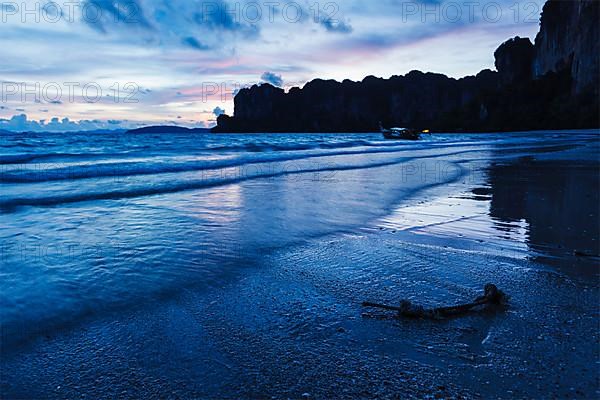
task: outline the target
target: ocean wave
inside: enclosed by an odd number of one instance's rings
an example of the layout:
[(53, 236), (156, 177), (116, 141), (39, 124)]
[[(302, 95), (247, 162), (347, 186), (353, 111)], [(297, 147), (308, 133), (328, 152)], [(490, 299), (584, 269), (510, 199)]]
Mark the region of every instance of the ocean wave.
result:
[(16, 165), (33, 163), (34, 162), (54, 160), (58, 162), (67, 160), (70, 161), (78, 160), (83, 161), (105, 159), (109, 159), (112, 157), (117, 157), (141, 155), (147, 154), (140, 151), (128, 151), (130, 152), (112, 153), (30, 153), (7, 155), (0, 155), (0, 165)]
[[(363, 147), (370, 148), (378, 147), (383, 148), (419, 148), (445, 146), (451, 146), (453, 141), (428, 140), (417, 144), (384, 140), (373, 135), (368, 138), (353, 139), (343, 136), (332, 141), (330, 137), (325, 138), (315, 137), (298, 141), (282, 141), (284, 137), (274, 136), (271, 141), (260, 141), (253, 137), (244, 137), (240, 139), (233, 140), (229, 138), (230, 142), (217, 141), (195, 140), (191, 138), (183, 152), (189, 154), (257, 153), (298, 152), (316, 150), (331, 150)], [(156, 156), (181, 155), (182, 148), (169, 142), (159, 141), (155, 143), (138, 143), (115, 139), (111, 151), (89, 152), (27, 152), (12, 154), (0, 154), (0, 165), (10, 165), (48, 162), (101, 160), (118, 159), (141, 156), (145, 157)], [(74, 146), (73, 137), (68, 143), (50, 142), (39, 143), (35, 145), (25, 143), (11, 144), (11, 147), (37, 147), (42, 148), (68, 146)], [(457, 140), (455, 144), (459, 145), (468, 143)], [(84, 144), (90, 145), (90, 138), (86, 138)], [(69, 136), (61, 139), (68, 140)]]
[(74, 155), (66, 153), (48, 153), (46, 154), (24, 154), (4, 155), (0, 155), (0, 165), (24, 164), (29, 163), (33, 161), (47, 159), (51, 158), (64, 157), (64, 158), (69, 157)]
[(279, 144), (267, 143), (242, 143), (244, 144), (219, 146), (212, 146), (207, 149), (212, 151), (229, 152), (262, 152), (285, 151), (296, 151), (309, 150), (317, 148), (316, 144), (302, 143)]
[(122, 189), (93, 192), (72, 193), (57, 195), (34, 197), (20, 197), (0, 199), (0, 210), (5, 213), (12, 212), (15, 208), (23, 206), (52, 206), (71, 203), (98, 200), (112, 200), (132, 198), (180, 192), (233, 184), (255, 179), (273, 178), (290, 175), (333, 172), (337, 171), (358, 170), (390, 166), (414, 161), (416, 157), (403, 157), (390, 160), (357, 165), (341, 165), (319, 166), (290, 170), (283, 170), (271, 172), (258, 173), (251, 175), (225, 178), (221, 177), (168, 183), (149, 186), (140, 186)]
[(216, 160), (202, 160), (176, 163), (168, 162), (161, 162), (160, 157), (153, 164), (134, 162), (118, 162), (78, 165), (47, 169), (43, 168), (27, 169), (12, 171), (0, 172), (0, 183), (29, 183), (109, 177), (118, 177), (199, 171), (204, 170), (237, 167), (248, 164), (255, 164), (291, 161), (323, 157), (367, 154), (392, 153), (408, 150), (404, 147), (395, 149), (384, 147), (359, 150), (329, 151), (316, 153), (284, 154), (275, 153), (268, 155)]
[[(273, 150), (276, 146), (279, 150), (265, 151), (259, 155), (249, 151), (244, 152), (248, 155), (235, 158), (227, 158), (178, 162), (172, 160), (170, 156), (150, 155), (152, 161), (145, 162), (126, 160), (134, 153), (99, 154), (79, 154), (61, 153), (26, 155), (30, 157), (39, 159), (61, 157), (75, 159), (87, 157), (86, 162), (97, 158), (102, 162), (63, 166), (47, 166), (41, 163), (33, 168), (26, 165), (21, 169), (0, 171), (0, 183), (18, 184), (111, 177), (120, 177), (188, 172), (237, 167), (249, 164), (257, 164), (292, 161), (324, 157), (393, 153), (401, 152), (422, 151), (439, 148), (446, 148), (449, 152), (437, 154), (442, 157), (482, 150), (488, 143), (468, 143), (461, 145), (433, 143), (410, 144), (405, 142), (381, 143), (376, 146), (356, 146), (363, 141), (356, 141), (346, 145), (340, 143), (330, 147), (323, 143), (313, 146), (309, 150), (299, 151), (302, 147), (293, 145), (279, 146), (269, 145)], [(496, 153), (510, 154), (515, 151), (528, 152), (541, 152), (562, 151), (577, 147), (574, 145), (550, 144), (542, 146), (517, 145), (510, 140), (506, 143), (496, 144)], [(110, 161), (110, 156), (118, 156), (127, 161)], [(20, 160), (27, 158), (12, 158), (13, 164), (21, 164)], [(214, 151), (216, 155), (225, 155), (223, 151)], [(241, 146), (248, 150), (248, 143)], [(230, 149), (235, 146), (224, 146)], [(288, 150), (296, 147), (296, 151)]]
[(278, 143), (254, 142), (246, 143), (238, 145), (231, 145), (212, 147), (208, 149), (228, 152), (262, 152), (293, 151), (298, 151), (322, 149), (339, 149), (357, 147), (406, 147), (406, 142), (390, 142), (362, 140), (351, 140), (349, 141), (330, 142), (328, 141), (315, 141), (307, 143)]
[[(196, 150), (211, 152), (246, 152), (251, 153), (284, 152), (301, 151), (321, 149), (332, 149), (341, 148), (382, 146), (395, 145), (394, 143), (389, 143), (373, 142), (365, 140), (357, 140), (353, 141), (343, 141), (331, 143), (311, 142), (274, 143), (264, 142), (250, 142), (239, 144), (218, 145), (214, 146), (200, 147)], [(98, 159), (116, 157), (121, 157), (129, 155), (143, 155), (145, 150), (151, 150), (153, 147), (149, 144), (143, 146), (135, 145), (135, 151), (116, 152), (88, 153), (27, 153), (0, 155), (0, 165), (24, 164), (52, 159), (57, 160), (70, 159)]]

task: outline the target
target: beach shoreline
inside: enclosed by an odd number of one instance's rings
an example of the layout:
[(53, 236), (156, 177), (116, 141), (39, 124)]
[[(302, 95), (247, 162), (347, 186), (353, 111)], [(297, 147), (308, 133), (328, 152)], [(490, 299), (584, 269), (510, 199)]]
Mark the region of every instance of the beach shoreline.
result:
[[(238, 252), (236, 273), (230, 279), (208, 286), (182, 286), (164, 296), (151, 294), (138, 303), (84, 318), (61, 329), (51, 329), (23, 345), (2, 349), (1, 378), (3, 398), (272, 398), (467, 398), (559, 397), (586, 398), (598, 396), (598, 315), (597, 252), (597, 242), (583, 240), (599, 237), (594, 231), (577, 236), (584, 245), (577, 256), (572, 248), (558, 250), (559, 246), (573, 246), (570, 231), (592, 227), (599, 217), (574, 218), (597, 203), (598, 187), (593, 185), (599, 163), (592, 157), (599, 141), (595, 138), (583, 158), (581, 147), (548, 146), (523, 154), (512, 147), (492, 147), (465, 159), (455, 156), (462, 172), (455, 179), (417, 191), (382, 214), (374, 214), (369, 223), (262, 251), (259, 258)], [(483, 285), (492, 282), (512, 297), (507, 311), (473, 313), (461, 318), (439, 321), (392, 319), (388, 313), (362, 309), (363, 300), (397, 304), (404, 298), (428, 307), (469, 301), (482, 294)], [(544, 211), (542, 199), (547, 197), (551, 208), (569, 199), (580, 199), (573, 215), (566, 212), (558, 235), (541, 228), (536, 210)], [(270, 190), (278, 182), (260, 181), (245, 184), (251, 191)], [(356, 174), (331, 176), (348, 187)], [(544, 182), (544, 173), (556, 178), (556, 186)], [(516, 195), (504, 200), (505, 192)]]

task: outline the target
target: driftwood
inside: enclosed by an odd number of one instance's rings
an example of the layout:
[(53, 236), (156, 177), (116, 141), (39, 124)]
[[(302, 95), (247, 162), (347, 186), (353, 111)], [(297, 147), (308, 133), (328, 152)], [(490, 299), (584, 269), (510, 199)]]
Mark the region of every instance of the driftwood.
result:
[(463, 304), (447, 307), (442, 307), (431, 309), (425, 309), (425, 307), (413, 305), (410, 301), (406, 300), (401, 301), (400, 306), (393, 306), (368, 302), (362, 303), (363, 307), (374, 307), (397, 312), (399, 317), (420, 318), (438, 319), (466, 314), (473, 309), (477, 307), (499, 305), (503, 305), (507, 303), (509, 297), (492, 284), (486, 284), (484, 288), (484, 295), (477, 298), (471, 303)]

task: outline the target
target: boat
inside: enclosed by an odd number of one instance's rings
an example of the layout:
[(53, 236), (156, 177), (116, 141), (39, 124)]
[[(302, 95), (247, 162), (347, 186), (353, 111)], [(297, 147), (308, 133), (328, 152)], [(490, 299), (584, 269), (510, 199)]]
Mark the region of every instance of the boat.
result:
[(415, 141), (421, 139), (421, 133), (422, 131), (414, 129), (406, 128), (393, 128), (387, 129), (383, 128), (382, 124), (380, 122), (380, 130), (383, 135), (385, 139), (394, 140), (410, 140)]

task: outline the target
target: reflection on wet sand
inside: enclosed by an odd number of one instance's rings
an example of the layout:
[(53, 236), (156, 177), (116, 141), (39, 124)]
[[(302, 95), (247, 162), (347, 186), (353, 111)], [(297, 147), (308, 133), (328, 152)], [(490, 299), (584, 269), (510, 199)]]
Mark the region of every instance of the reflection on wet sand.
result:
[(599, 199), (600, 185), (600, 167), (597, 161), (572, 159), (568, 161), (545, 159), (536, 159), (530, 155), (519, 157), (506, 157), (506, 151), (497, 150), (492, 152), (489, 164), (475, 166), (479, 176), (474, 175), (451, 195), (443, 194), (438, 197), (402, 206), (379, 222), (379, 227), (392, 233), (408, 233), (404, 240), (427, 243), (518, 258), (527, 258), (571, 272), (582, 272), (595, 274), (600, 258), (599, 240), (600, 234)]
[(489, 170), (489, 182), (491, 193), (490, 214), (492, 218), (510, 224), (523, 220), (527, 222), (528, 229), (527, 242), (531, 250), (537, 253), (536, 259), (545, 263), (573, 266), (597, 264), (600, 253), (598, 240), (600, 236), (599, 201), (599, 189), (600, 177), (598, 164), (555, 161), (537, 161), (530, 158), (523, 158), (507, 163), (493, 164)]

